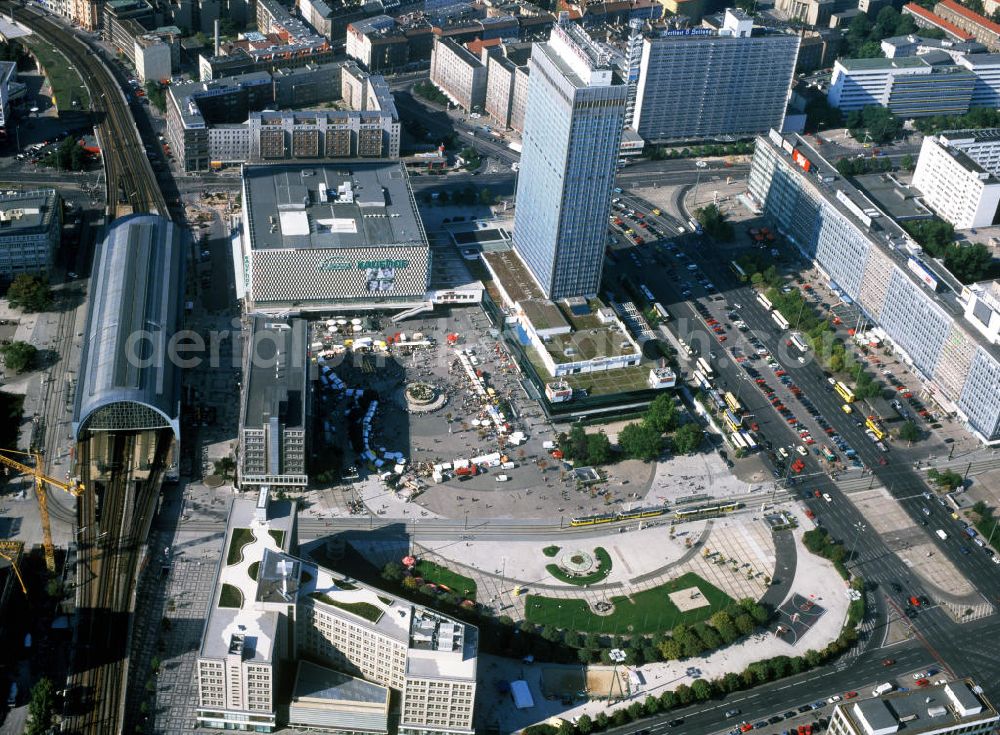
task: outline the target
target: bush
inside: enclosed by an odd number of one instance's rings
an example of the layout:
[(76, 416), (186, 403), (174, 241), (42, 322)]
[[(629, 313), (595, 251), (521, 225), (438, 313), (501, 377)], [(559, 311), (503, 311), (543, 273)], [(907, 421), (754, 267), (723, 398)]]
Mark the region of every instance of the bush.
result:
[(560, 547), (556, 545), (548, 545), (543, 550), (543, 554), (547, 557), (553, 558), (559, 553)]

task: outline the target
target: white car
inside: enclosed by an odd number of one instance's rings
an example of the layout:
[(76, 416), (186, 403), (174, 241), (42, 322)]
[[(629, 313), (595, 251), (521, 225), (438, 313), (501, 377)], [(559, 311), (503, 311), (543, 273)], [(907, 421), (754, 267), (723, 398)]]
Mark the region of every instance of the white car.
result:
[(829, 493), (823, 493), (823, 497), (825, 501), (829, 503), (832, 502), (832, 498)]
[(495, 481), (498, 482), (506, 482), (510, 480), (509, 476), (505, 474), (500, 474), (495, 477)]
[(833, 704), (840, 701), (842, 699), (840, 695), (833, 695), (827, 699), (827, 703), (829, 704)]
[(802, 456), (806, 456), (808, 455), (808, 451), (805, 446), (799, 445), (797, 446), (796, 447), (796, 452)]
[(913, 680), (918, 680), (924, 678), (926, 678), (930, 675), (926, 672), (920, 671), (922, 672), (914, 673), (912, 676)]

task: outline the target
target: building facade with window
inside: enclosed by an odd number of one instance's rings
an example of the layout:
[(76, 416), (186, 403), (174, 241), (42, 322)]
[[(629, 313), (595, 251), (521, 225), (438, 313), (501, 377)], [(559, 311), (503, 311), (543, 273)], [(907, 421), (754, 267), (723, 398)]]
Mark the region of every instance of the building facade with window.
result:
[(782, 234), (853, 300), (867, 319), (884, 330), (897, 354), (924, 380), (924, 393), (947, 413), (957, 415), (983, 442), (1000, 442), (1000, 345), (988, 326), (994, 321), (989, 310), (968, 311), (973, 289), (958, 282), (943, 266), (926, 256), (906, 232), (846, 180), (803, 137), (774, 132), (757, 140), (748, 183), (748, 195)]
[(624, 120), (627, 88), (613, 67), (611, 54), (573, 23), (563, 22), (553, 28), (549, 42), (535, 44), (529, 64), (530, 72), (513, 235), (514, 248), (548, 300), (597, 294), (604, 260), (608, 214)]
[(721, 30), (697, 29), (670, 31), (644, 39), (633, 126), (643, 140), (650, 142), (684, 141), (754, 136), (783, 126), (800, 44), (799, 35), (753, 31), (753, 21), (737, 10), (726, 10)]

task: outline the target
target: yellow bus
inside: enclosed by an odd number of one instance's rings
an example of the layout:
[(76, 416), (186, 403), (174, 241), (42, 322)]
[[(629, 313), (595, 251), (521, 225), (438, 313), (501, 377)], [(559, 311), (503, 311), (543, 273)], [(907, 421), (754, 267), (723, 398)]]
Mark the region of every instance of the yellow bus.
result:
[(723, 414), (724, 420), (731, 432), (738, 432), (741, 427), (742, 429), (742, 422), (731, 411), (725, 411)]
[(742, 411), (741, 405), (737, 399), (732, 393), (727, 391), (724, 395), (724, 399), (726, 403), (729, 407), (734, 413), (741, 413)]
[(851, 389), (846, 386), (843, 382), (838, 381), (833, 385), (836, 391), (846, 403), (853, 403), (856, 399), (855, 395)]
[(885, 438), (886, 434), (885, 432), (873, 417), (868, 417), (865, 424), (868, 429), (873, 433), (877, 440), (881, 440)]

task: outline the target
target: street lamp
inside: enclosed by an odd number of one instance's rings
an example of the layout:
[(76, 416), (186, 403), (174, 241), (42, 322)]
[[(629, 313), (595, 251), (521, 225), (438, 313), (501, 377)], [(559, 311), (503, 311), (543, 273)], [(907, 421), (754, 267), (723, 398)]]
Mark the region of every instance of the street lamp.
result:
[(857, 544), (860, 537), (861, 533), (867, 530), (867, 525), (860, 521), (853, 524), (856, 530), (856, 533), (854, 541), (852, 544), (849, 560), (853, 560)]
[[(617, 679), (617, 668), (626, 660), (626, 655), (624, 650), (617, 648), (609, 650), (609, 658), (613, 663), (611, 682), (609, 689), (609, 702), (613, 702), (613, 692), (615, 683)], [(620, 695), (624, 693), (622, 687), (619, 686)]]

